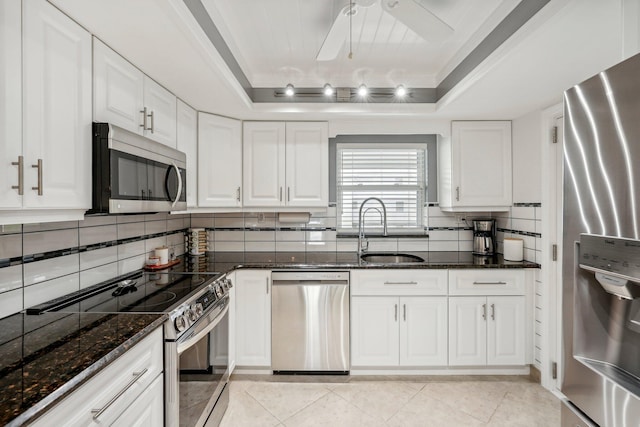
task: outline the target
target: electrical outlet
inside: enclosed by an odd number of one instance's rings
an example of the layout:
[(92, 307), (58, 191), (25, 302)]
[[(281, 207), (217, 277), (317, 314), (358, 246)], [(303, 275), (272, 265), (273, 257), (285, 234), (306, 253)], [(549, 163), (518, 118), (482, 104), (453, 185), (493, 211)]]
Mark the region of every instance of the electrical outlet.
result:
[(265, 214), (263, 213), (258, 213), (258, 223), (264, 223), (265, 221)]
[(465, 221), (466, 219), (466, 215), (462, 214), (455, 214), (456, 222), (460, 223)]

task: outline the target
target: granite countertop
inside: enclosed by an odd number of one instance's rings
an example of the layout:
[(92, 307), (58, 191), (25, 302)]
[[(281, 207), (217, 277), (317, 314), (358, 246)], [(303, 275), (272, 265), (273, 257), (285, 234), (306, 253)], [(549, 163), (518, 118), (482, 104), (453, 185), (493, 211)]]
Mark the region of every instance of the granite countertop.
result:
[(208, 271), (221, 273), (240, 268), (255, 269), (305, 269), (328, 268), (355, 269), (452, 269), (483, 268), (504, 269), (539, 268), (540, 265), (530, 261), (515, 262), (505, 261), (501, 254), (491, 257), (474, 256), (469, 252), (403, 252), (423, 258), (425, 262), (420, 262), (401, 264), (383, 264), (359, 262), (357, 253), (353, 252), (216, 252), (196, 257), (190, 256), (185, 258), (185, 262), (179, 267), (183, 270), (201, 272)]
[(125, 314), (47, 313), (40, 315), (28, 315), (19, 313), (0, 320), (0, 425), (21, 425), (49, 408), (73, 391), (159, 326), (165, 321), (165, 314)]
[[(28, 315), (20, 313), (0, 320), (0, 424), (20, 425), (52, 407), (56, 403), (84, 383), (165, 321), (167, 315), (161, 314), (47, 313), (39, 315)], [(343, 269), (399, 268), (405, 269), (516, 268), (540, 268), (538, 264), (526, 261), (520, 262), (508, 262), (500, 255), (493, 257), (477, 257), (468, 252), (409, 252), (422, 258), (424, 262), (401, 264), (360, 263), (356, 252), (217, 252), (197, 257), (185, 256), (182, 262), (171, 271), (224, 273), (236, 269), (315, 269), (320, 268)]]

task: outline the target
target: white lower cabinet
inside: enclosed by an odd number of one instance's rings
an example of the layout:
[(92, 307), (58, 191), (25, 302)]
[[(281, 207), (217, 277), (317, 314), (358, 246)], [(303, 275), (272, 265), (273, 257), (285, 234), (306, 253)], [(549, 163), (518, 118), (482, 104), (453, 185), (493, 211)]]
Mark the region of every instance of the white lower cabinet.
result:
[(235, 308), (235, 337), (236, 343), (235, 360), (237, 366), (270, 367), (271, 363), (271, 270), (237, 270), (235, 274), (236, 307)]
[(441, 366), (447, 364), (447, 297), (421, 297), (355, 296), (351, 300), (351, 367), (432, 366)]
[(164, 422), (164, 384), (162, 376), (158, 376), (153, 382), (125, 411), (116, 421), (113, 425), (118, 426), (138, 427), (145, 426), (151, 427), (156, 426), (162, 426)]
[(449, 366), (480, 366), (489, 365), (493, 366), (524, 365), (526, 357), (525, 346), (525, 338), (526, 334), (525, 325), (525, 296), (495, 296), (483, 297), (474, 296), (470, 297), (449, 297)]
[(35, 421), (32, 425), (40, 427), (57, 425), (72, 426), (137, 425), (148, 425), (155, 426), (163, 424), (164, 414), (163, 404), (164, 400), (163, 374), (163, 337), (162, 328), (158, 328), (101, 371), (95, 376)]

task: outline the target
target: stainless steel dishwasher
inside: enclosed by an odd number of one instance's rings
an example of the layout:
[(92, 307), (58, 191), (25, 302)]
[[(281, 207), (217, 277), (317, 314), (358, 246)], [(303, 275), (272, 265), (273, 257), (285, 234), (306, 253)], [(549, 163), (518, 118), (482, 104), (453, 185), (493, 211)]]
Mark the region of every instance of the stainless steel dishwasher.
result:
[(282, 271), (272, 273), (272, 369), (274, 373), (339, 374), (348, 374), (349, 367), (349, 271)]

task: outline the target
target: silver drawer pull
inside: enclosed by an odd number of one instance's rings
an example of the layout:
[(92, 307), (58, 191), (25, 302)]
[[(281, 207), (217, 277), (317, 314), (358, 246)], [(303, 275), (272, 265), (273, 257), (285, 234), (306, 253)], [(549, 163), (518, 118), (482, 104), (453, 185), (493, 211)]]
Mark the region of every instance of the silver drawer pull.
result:
[(417, 285), (418, 283), (414, 281), (404, 282), (396, 282), (386, 281), (385, 280), (384, 285)]
[(474, 281), (473, 284), (476, 285), (507, 285), (507, 282), (500, 281), (496, 282), (480, 282)]
[(119, 392), (108, 402), (100, 409), (92, 409), (91, 411), (94, 420), (100, 417), (101, 414), (103, 413), (135, 383), (149, 370), (146, 367), (143, 371), (139, 372), (134, 372), (133, 374), (134, 378)]
[(147, 111), (147, 107), (144, 107), (143, 110), (140, 110), (140, 114), (141, 112), (143, 116), (143, 120), (142, 124), (138, 125), (144, 130), (148, 130), (147, 125), (147, 118), (148, 116)]

